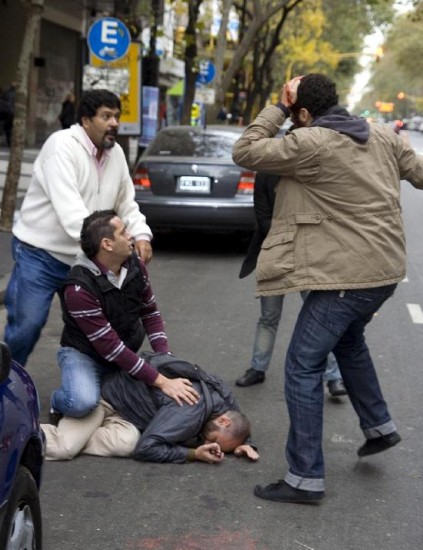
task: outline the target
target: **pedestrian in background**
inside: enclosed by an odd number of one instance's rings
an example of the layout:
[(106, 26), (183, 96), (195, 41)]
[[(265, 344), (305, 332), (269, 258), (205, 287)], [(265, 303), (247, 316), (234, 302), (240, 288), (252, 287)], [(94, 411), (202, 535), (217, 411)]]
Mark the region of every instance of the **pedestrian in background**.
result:
[(0, 93), (0, 122), (2, 122), (7, 146), (10, 147), (11, 145), (11, 140), (13, 125), (15, 109), (15, 104), (16, 86), (14, 81), (9, 88), (5, 90)]
[[(257, 485), (254, 491), (257, 497), (282, 502), (318, 502), (325, 496), (324, 461), (322, 448), (323, 394), (321, 380), (328, 352), (334, 351), (351, 402), (358, 416), (366, 441), (356, 452), (360, 458), (390, 449), (401, 440), (384, 399), (373, 362), (365, 340), (364, 331), (374, 314), (394, 292), (397, 284), (405, 275), (405, 240), (400, 201), (400, 179), (406, 179), (415, 187), (423, 189), (423, 159), (391, 129), (351, 115), (339, 105), (335, 84), (323, 74), (311, 74), (304, 77), (297, 77), (282, 87), (279, 106), (266, 106), (234, 145), (233, 158), (237, 164), (248, 169), (264, 171), (282, 176), (277, 192), (271, 228), (263, 244), (257, 263), (257, 290), (259, 295), (275, 295), (308, 289), (309, 294), (301, 309), (288, 348), (285, 365), (285, 394), (290, 421), (286, 452), (289, 468), (284, 479), (266, 486)], [(280, 139), (273, 139), (289, 115), (297, 128)]]
[[(251, 367), (235, 382), (237, 386), (245, 387), (264, 382), (267, 370), (272, 358), (278, 328), (283, 308), (284, 295), (260, 296), (261, 315), (257, 323), (251, 363)], [(256, 268), (257, 260), (262, 244), (270, 228), (275, 200), (275, 190), (281, 176), (262, 173), (257, 173), (255, 178), (254, 193), (254, 205), (257, 228), (252, 238), (247, 254), (240, 271), (240, 278), (246, 277)], [(329, 392), (334, 397), (339, 397), (347, 394), (334, 354), (329, 353), (325, 371), (323, 375), (323, 382), (326, 382)], [(304, 300), (307, 294), (304, 290), (301, 294)]]
[(75, 123), (76, 119), (76, 101), (74, 93), (70, 91), (66, 97), (62, 104), (62, 108), (58, 118), (60, 122), (63, 129), (70, 128), (71, 125)]
[(65, 279), (78, 251), (82, 220), (96, 210), (112, 208), (127, 224), (129, 230), (135, 241), (135, 251), (147, 263), (152, 257), (151, 240), (152, 234), (134, 199), (134, 188), (124, 153), (117, 140), (121, 107), (120, 98), (108, 90), (93, 90), (85, 93), (80, 102), (77, 114), (77, 123), (70, 128), (53, 133), (45, 142), (35, 161), (31, 180), (20, 210), (20, 214), (13, 228), (12, 253), (15, 263), (5, 294), (5, 304), (7, 311), (7, 324), (5, 330), (5, 339), (15, 360), (24, 366), (40, 335), (41, 331), (46, 322), (53, 297)]

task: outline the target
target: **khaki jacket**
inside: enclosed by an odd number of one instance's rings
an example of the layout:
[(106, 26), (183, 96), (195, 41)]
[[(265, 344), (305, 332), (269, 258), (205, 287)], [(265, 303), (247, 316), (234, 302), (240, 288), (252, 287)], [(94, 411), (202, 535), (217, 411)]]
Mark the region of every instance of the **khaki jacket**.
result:
[(325, 290), (378, 287), (401, 281), (405, 275), (405, 241), (400, 202), (400, 180), (405, 179), (419, 189), (423, 189), (423, 157), (417, 155), (411, 147), (390, 128), (382, 125), (371, 125), (367, 143), (359, 143), (347, 135), (322, 127), (299, 128), (280, 139), (273, 139), (286, 117), (276, 105), (264, 108), (253, 123), (249, 125), (234, 146), (233, 159), (239, 165), (249, 169), (280, 175), (271, 228), (261, 248), (256, 271), (258, 296), (273, 295), (305, 290)]

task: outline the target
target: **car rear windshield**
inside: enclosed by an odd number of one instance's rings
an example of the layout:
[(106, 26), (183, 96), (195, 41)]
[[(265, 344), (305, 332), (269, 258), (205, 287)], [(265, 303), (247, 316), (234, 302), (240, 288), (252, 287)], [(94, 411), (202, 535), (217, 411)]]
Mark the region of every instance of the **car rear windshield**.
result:
[(234, 132), (210, 132), (186, 131), (171, 130), (159, 133), (151, 144), (147, 152), (148, 155), (173, 156), (205, 157), (224, 158), (231, 158), (233, 145), (241, 134)]

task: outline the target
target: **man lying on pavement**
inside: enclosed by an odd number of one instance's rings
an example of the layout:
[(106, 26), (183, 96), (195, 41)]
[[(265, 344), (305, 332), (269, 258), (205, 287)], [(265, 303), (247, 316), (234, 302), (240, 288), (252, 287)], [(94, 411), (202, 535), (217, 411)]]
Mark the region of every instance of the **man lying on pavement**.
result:
[[(46, 435), (46, 460), (69, 460), (80, 454), (88, 454), (100, 456), (130, 456), (139, 461), (182, 463), (197, 460), (213, 464), (222, 462), (225, 453), (233, 452), (235, 456), (245, 456), (254, 461), (260, 456), (250, 444), (250, 424), (246, 416), (241, 413), (230, 389), (221, 379), (213, 375), (207, 375), (214, 383), (210, 384), (192, 380), (193, 386), (201, 397), (195, 405), (180, 405), (157, 388), (150, 387), (143, 381), (134, 379), (121, 370), (105, 376), (102, 388), (102, 400), (96, 410), (82, 418), (63, 417), (57, 426), (47, 424), (41, 425)], [(195, 445), (191, 442), (198, 437)]]

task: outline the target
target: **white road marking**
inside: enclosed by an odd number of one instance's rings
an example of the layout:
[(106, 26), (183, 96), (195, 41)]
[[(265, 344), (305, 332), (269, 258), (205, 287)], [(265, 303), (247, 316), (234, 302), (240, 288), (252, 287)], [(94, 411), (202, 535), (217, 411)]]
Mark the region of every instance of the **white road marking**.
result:
[(333, 436), (331, 438), (331, 442), (336, 443), (353, 443), (355, 442), (351, 439), (346, 438), (344, 435), (338, 434), (333, 434)]
[(419, 304), (407, 304), (407, 308), (414, 324), (423, 324), (423, 312)]
[(402, 282), (407, 283), (409, 282), (409, 280), (407, 276), (405, 276), (405, 277), (402, 281)]
[(296, 540), (293, 541), (293, 542), (299, 545), (303, 548), (307, 550), (313, 550), (315, 549), (311, 547), (300, 542)]

